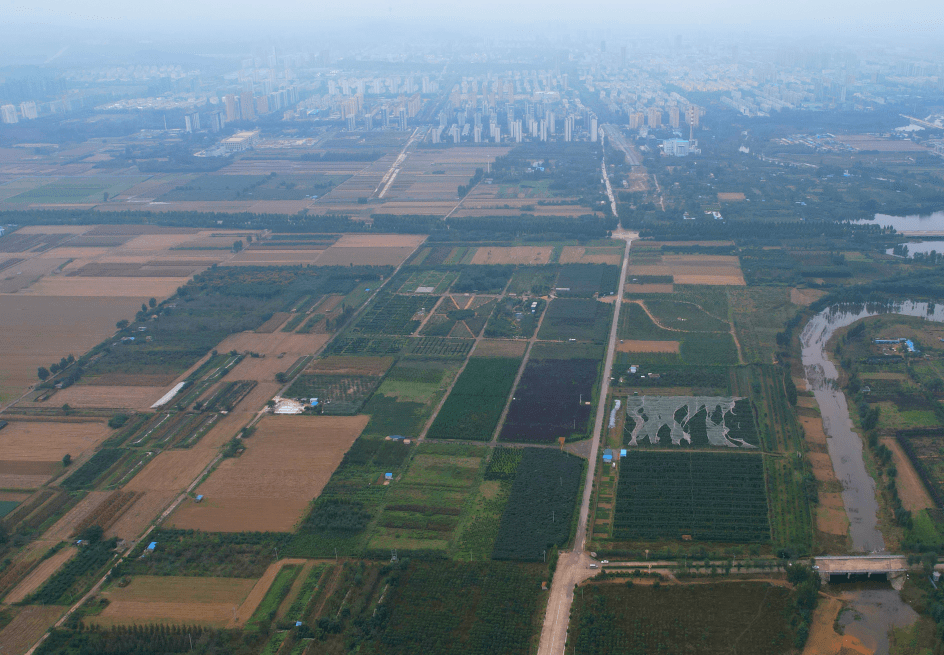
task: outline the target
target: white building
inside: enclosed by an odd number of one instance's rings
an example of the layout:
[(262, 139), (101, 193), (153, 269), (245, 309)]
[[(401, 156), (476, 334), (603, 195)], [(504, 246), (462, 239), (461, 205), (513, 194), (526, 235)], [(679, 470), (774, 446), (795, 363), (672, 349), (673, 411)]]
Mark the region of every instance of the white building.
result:
[(7, 124), (13, 124), (18, 122), (17, 112), (15, 106), (11, 104), (0, 106), (0, 122)]

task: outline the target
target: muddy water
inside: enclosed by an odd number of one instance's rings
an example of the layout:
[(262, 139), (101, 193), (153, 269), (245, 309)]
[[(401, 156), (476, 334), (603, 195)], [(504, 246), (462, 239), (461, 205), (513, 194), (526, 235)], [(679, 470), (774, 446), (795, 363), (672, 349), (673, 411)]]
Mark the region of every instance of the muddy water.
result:
[[(812, 318), (801, 333), (802, 357), (808, 387), (813, 391), (822, 415), (828, 450), (835, 472), (843, 487), (843, 500), (850, 523), (850, 534), (855, 552), (885, 551), (884, 539), (877, 525), (877, 505), (874, 482), (863, 464), (863, 442), (852, 429), (852, 423), (844, 394), (837, 386), (838, 372), (826, 355), (825, 349), (828, 341), (837, 329), (848, 326), (864, 318), (889, 313), (922, 317), (938, 322), (944, 322), (944, 307), (906, 301), (898, 304), (827, 308)], [(899, 593), (885, 585), (835, 585), (850, 611), (844, 613), (840, 621), (844, 633), (857, 638), (877, 655), (889, 653), (888, 633), (891, 628), (911, 625), (917, 618), (917, 614), (901, 600)]]
[(822, 311), (811, 319), (801, 334), (802, 358), (808, 387), (813, 391), (820, 409), (827, 438), (827, 447), (836, 475), (843, 487), (842, 497), (850, 522), (850, 534), (855, 552), (883, 551), (885, 547), (883, 537), (877, 526), (877, 505), (874, 482), (865, 467), (862, 454), (863, 444), (861, 438), (853, 430), (845, 395), (835, 384), (839, 374), (825, 352), (826, 344), (837, 329), (848, 326), (863, 318), (889, 313), (924, 317), (936, 321), (944, 321), (944, 306), (936, 306), (908, 301), (891, 305), (872, 305), (848, 307), (835, 306)]

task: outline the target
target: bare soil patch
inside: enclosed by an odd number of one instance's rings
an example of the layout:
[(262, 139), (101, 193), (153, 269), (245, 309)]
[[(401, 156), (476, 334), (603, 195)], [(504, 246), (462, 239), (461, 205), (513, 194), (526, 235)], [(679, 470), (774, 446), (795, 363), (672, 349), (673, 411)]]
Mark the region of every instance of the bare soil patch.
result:
[(676, 341), (655, 341), (633, 340), (625, 340), (618, 343), (616, 349), (620, 352), (657, 353), (680, 353), (680, 342)]
[(359, 247), (374, 248), (407, 247), (414, 249), (426, 240), (426, 235), (382, 234), (371, 235), (357, 234), (343, 234), (333, 246), (338, 248)]
[(828, 453), (818, 453), (812, 452), (806, 454), (809, 460), (815, 477), (818, 481), (825, 482), (837, 482), (837, 480), (830, 457)]
[[(104, 297), (108, 298), (131, 297), (155, 298), (161, 300), (173, 294), (177, 288), (187, 283), (188, 277), (121, 277), (93, 278), (54, 276), (47, 276), (38, 281), (29, 288), (28, 294), (33, 296), (80, 297)], [(133, 315), (133, 311), (126, 311), (127, 316)]]
[(716, 194), (719, 201), (741, 201), (745, 200), (745, 194), (741, 192), (720, 192)]
[(935, 507), (920, 479), (896, 439), (887, 436), (881, 440), (892, 452), (894, 461), (898, 472), (896, 480), (897, 489), (903, 505), (909, 511), (914, 512)]
[(812, 617), (809, 636), (803, 651), (803, 655), (837, 655), (842, 647), (843, 637), (834, 631), (834, 627), (837, 617), (843, 606), (842, 600), (831, 597), (821, 597)]
[(324, 251), (315, 264), (321, 266), (389, 265), (398, 266), (414, 251), (416, 247), (340, 247), (336, 244)]
[(63, 423), (48, 421), (11, 421), (0, 433), (0, 460), (24, 462), (59, 462), (65, 454), (69, 454), (75, 459), (96, 446), (113, 431), (103, 422)]
[(256, 432), (246, 443), (246, 450), (241, 457), (224, 460), (213, 474), (196, 491), (205, 497), (200, 504), (187, 501), (170, 517), (169, 522), (176, 527), (228, 532), (251, 531), (289, 531), (302, 516), (309, 502), (319, 494), (350, 446), (366, 425), (370, 417), (284, 416), (265, 416), (258, 424)]
[(801, 415), (798, 418), (804, 430), (806, 440), (811, 443), (825, 446), (827, 437), (824, 431), (822, 420), (820, 417), (806, 416)]
[(481, 247), (477, 249), (471, 263), (476, 264), (510, 264), (533, 265), (547, 265), (554, 248), (550, 246), (537, 247), (533, 246), (520, 246), (518, 247)]
[(118, 386), (91, 384), (72, 385), (64, 390), (58, 391), (50, 402), (55, 402), (57, 406), (66, 403), (75, 408), (118, 408), (144, 411), (149, 409), (153, 403), (163, 396), (166, 391), (165, 386)]
[(330, 335), (313, 333), (305, 334), (286, 333), (278, 331), (268, 334), (245, 332), (230, 336), (217, 347), (220, 352), (235, 350), (242, 352), (254, 352), (264, 356), (258, 357), (246, 357), (228, 373), (227, 379), (234, 380), (274, 381), (276, 373), (287, 371), (299, 357), (317, 354), (328, 340)]
[(62, 549), (47, 559), (43, 561), (5, 597), (5, 603), (15, 603), (21, 601), (36, 590), (66, 562), (77, 554), (78, 550), (74, 545)]
[(24, 653), (43, 636), (48, 629), (64, 614), (67, 608), (63, 606), (31, 606), (24, 606), (16, 616), (0, 633), (0, 647), (3, 653)]
[(263, 333), (268, 334), (274, 332), (293, 315), (291, 312), (277, 312), (272, 315), (273, 316), (254, 331), (257, 333)]
[(161, 623), (178, 624), (183, 623), (224, 627), (233, 619), (233, 608), (243, 603), (257, 582), (251, 579), (178, 577), (174, 576), (135, 576), (127, 587), (122, 588), (115, 586), (101, 594), (110, 601), (104, 611), (89, 621), (106, 626), (116, 625)]
[(740, 267), (739, 259), (735, 256), (717, 255), (665, 255), (662, 262), (672, 270), (675, 284), (695, 284), (745, 286), (745, 282)]
[(560, 263), (564, 264), (573, 263), (595, 263), (617, 265), (621, 263), (623, 251), (622, 248), (606, 247), (597, 247), (565, 246), (562, 250), (560, 258)]
[(111, 495), (118, 492), (92, 491), (70, 510), (42, 535), (42, 540), (54, 543), (70, 538), (78, 524), (93, 513)]
[(311, 264), (316, 262), (324, 251), (323, 249), (314, 250), (299, 250), (295, 249), (289, 250), (258, 249), (245, 250), (228, 260), (227, 265), (242, 264), (251, 264), (256, 265), (265, 264), (280, 265), (303, 264)]
[(313, 361), (306, 371), (307, 373), (359, 376), (359, 375), (370, 375), (377, 376), (382, 375), (393, 365), (394, 357), (327, 356)]
[(527, 345), (527, 341), (496, 340), (482, 339), (477, 345), (472, 355), (478, 357), (520, 357), (524, 355)]
[(227, 628), (235, 628), (241, 626), (250, 619), (258, 606), (262, 601), (282, 567), (289, 565), (297, 565), (306, 563), (305, 559), (283, 559), (270, 565), (264, 574), (254, 585), (243, 603), (231, 617), (227, 624)]
[(809, 289), (791, 288), (790, 297), (791, 303), (801, 306), (808, 306), (821, 297), (826, 293), (824, 290), (816, 289)]

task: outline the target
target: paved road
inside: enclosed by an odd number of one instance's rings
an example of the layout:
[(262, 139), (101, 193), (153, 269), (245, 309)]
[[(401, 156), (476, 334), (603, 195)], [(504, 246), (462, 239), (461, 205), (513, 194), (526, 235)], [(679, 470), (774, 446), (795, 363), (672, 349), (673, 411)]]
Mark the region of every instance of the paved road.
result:
[(590, 502), (592, 498), (594, 472), (598, 457), (610, 380), (617, 339), (617, 331), (624, 287), (626, 280), (630, 247), (633, 240), (639, 236), (635, 233), (618, 231), (613, 234), (614, 238), (626, 240), (618, 290), (611, 327), (598, 406), (596, 414), (587, 476), (582, 500), (573, 551), (561, 552), (552, 584), (538, 651), (538, 655), (563, 655), (566, 644), (569, 621), (575, 586), (596, 574), (597, 570), (588, 569), (592, 560), (585, 551)]
[(613, 146), (625, 152), (627, 163), (632, 166), (637, 166), (641, 165), (641, 161), (639, 160), (638, 156), (626, 139), (622, 131), (618, 126), (611, 124), (603, 124), (604, 133), (612, 140)]

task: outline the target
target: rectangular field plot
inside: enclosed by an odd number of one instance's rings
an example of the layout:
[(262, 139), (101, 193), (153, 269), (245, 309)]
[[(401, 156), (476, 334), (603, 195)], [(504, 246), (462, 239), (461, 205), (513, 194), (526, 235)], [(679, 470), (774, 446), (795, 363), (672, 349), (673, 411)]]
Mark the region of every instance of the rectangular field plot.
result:
[(436, 311), (425, 324), (421, 332), (425, 336), (447, 336), (455, 338), (473, 338), (478, 336), (497, 303), (497, 299), (486, 296), (446, 296), (437, 307)]
[(604, 343), (606, 338), (613, 309), (611, 305), (589, 299), (579, 299), (557, 298), (550, 303), (539, 333), (539, 338), (543, 340), (566, 340), (590, 341), (597, 343)]
[(175, 527), (223, 532), (264, 531), (289, 531), (302, 516), (310, 501), (320, 493), (347, 450), (364, 428), (368, 417), (335, 417), (267, 416), (257, 424), (257, 431), (246, 443), (246, 451), (241, 457), (225, 459), (209, 478), (194, 491), (205, 496), (202, 503), (186, 502), (172, 516), (169, 522)]
[(676, 302), (659, 299), (650, 299), (645, 301), (645, 305), (662, 326), (671, 329), (681, 330), (689, 332), (730, 332), (730, 325), (726, 320), (722, 320), (709, 314), (696, 304), (685, 302)]
[(614, 294), (618, 291), (619, 283), (619, 270), (616, 266), (604, 264), (564, 264), (561, 268), (555, 287), (558, 296), (591, 297), (598, 292), (601, 296)]
[(520, 364), (520, 358), (471, 358), (460, 376), (430, 429), (427, 436), (434, 439), (467, 439), (481, 441), (490, 440), (502, 413)]
[(653, 587), (637, 584), (631, 587), (621, 584), (590, 584), (575, 595), (568, 645), (573, 645), (576, 653), (697, 653), (701, 655), (720, 655), (734, 652), (734, 644), (739, 655), (783, 655), (794, 652), (794, 636), (788, 620), (794, 601), (794, 593), (789, 589), (759, 582), (727, 583)]
[(643, 396), (626, 398), (625, 405), (624, 443), (630, 446), (652, 445), (657, 446), (734, 447), (755, 448), (759, 446), (759, 436), (755, 427), (754, 414), (749, 400), (744, 398), (689, 396)]
[(545, 300), (540, 299), (504, 297), (498, 302), (486, 328), (485, 336), (492, 338), (529, 338), (533, 335), (547, 304)]
[(407, 335), (412, 333), (418, 328), (428, 312), (431, 312), (440, 296), (425, 295), (408, 296), (382, 292), (371, 306), (366, 310), (361, 318), (351, 330), (351, 334), (368, 334)]
[(324, 414), (337, 415), (352, 415), (357, 413), (380, 382), (380, 376), (355, 376), (305, 373), (298, 377), (286, 393), (288, 397), (306, 400), (317, 398)]
[(528, 363), (515, 391), (506, 420), (500, 434), (501, 441), (516, 441), (550, 443), (563, 436), (568, 439), (581, 437), (586, 434), (592, 410), (591, 404), (600, 362), (594, 359), (532, 359)]
[(571, 522), (582, 477), (583, 463), (579, 457), (553, 449), (526, 448), (516, 463), (508, 449), (495, 450), (496, 456), (505, 462), (497, 462), (496, 470), (489, 469), (485, 477), (514, 477), (511, 492), (503, 512), (492, 557), (502, 560), (542, 561), (546, 549), (552, 544), (565, 547), (571, 536)]
[(233, 607), (241, 605), (255, 584), (254, 579), (228, 578), (206, 578), (159, 576), (134, 576), (126, 587), (113, 586), (101, 595), (110, 601), (104, 611), (91, 621), (96, 624), (106, 626), (155, 623), (178, 624), (182, 623), (223, 627), (233, 619)]
[(615, 539), (639, 541), (678, 540), (687, 536), (696, 540), (726, 542), (766, 542), (770, 540), (763, 460), (759, 454), (730, 453), (630, 451), (620, 462), (613, 532)]
[(453, 270), (422, 270), (411, 273), (399, 288), (397, 292), (408, 294), (418, 293), (425, 294), (441, 294), (448, 290), (448, 289), (458, 276), (460, 272)]

